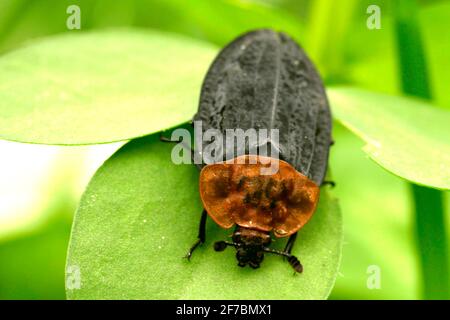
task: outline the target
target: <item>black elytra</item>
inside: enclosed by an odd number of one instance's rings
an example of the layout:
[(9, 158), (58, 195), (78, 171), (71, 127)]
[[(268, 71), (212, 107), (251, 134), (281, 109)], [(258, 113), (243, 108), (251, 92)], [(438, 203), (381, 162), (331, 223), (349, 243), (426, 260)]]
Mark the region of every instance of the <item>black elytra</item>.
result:
[(279, 147), (280, 157), (308, 177), (318, 185), (322, 185), (326, 172), (331, 142), (331, 114), (322, 81), (313, 64), (296, 42), (284, 33), (263, 29), (247, 33), (234, 40), (221, 51), (212, 64), (205, 78), (201, 91), (199, 109), (193, 121), (202, 121), (202, 130), (219, 129), (224, 135), (226, 129), (279, 129)]
[[(216, 129), (224, 135), (227, 129), (278, 129), (278, 141), (266, 140), (266, 144), (271, 143), (273, 147), (278, 149), (280, 159), (286, 161), (302, 174), (319, 186), (323, 184), (327, 169), (330, 145), (332, 145), (331, 130), (331, 115), (323, 83), (313, 64), (299, 45), (290, 37), (284, 33), (266, 29), (261, 29), (246, 33), (237, 38), (222, 49), (211, 65), (204, 80), (200, 96), (199, 110), (192, 120), (202, 122), (202, 133), (209, 129)], [(279, 251), (268, 248), (269, 242), (266, 233), (251, 233), (251, 237), (242, 240), (240, 236), (246, 230), (237, 225), (232, 241), (220, 241), (215, 243), (215, 251), (222, 251), (228, 246), (234, 246), (237, 251), (238, 266), (248, 265), (254, 268), (258, 267), (263, 258), (263, 253), (273, 253), (285, 257), (296, 272), (302, 272), (303, 268), (298, 259), (291, 254), (297, 233), (290, 236), (284, 251)], [(198, 239), (185, 257), (190, 258), (193, 251), (206, 239), (205, 226), (207, 212), (203, 209), (199, 230)], [(243, 150), (232, 150), (233, 157), (250, 153), (250, 146), (246, 145)], [(228, 160), (227, 156), (231, 150), (225, 150), (223, 160)]]

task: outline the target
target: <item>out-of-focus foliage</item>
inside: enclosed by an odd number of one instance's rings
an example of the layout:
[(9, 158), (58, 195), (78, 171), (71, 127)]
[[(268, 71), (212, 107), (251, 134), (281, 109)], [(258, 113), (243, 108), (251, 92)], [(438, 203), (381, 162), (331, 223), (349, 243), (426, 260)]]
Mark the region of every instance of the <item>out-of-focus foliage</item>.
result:
[(9, 0), (1, 2), (0, 9), (0, 36), (4, 38), (0, 48), (4, 50), (14, 47), (26, 40), (51, 34), (67, 32), (66, 23), (67, 15), (66, 10), (69, 5), (77, 5), (81, 8), (82, 20), (82, 31), (93, 29), (123, 26), (135, 26), (170, 31), (184, 34), (220, 45), (223, 45), (239, 34), (250, 29), (269, 27), (285, 31), (297, 38), (303, 34), (300, 20), (286, 11), (275, 6), (250, 1), (230, 0), (197, 0), (193, 2), (189, 2), (182, 0), (119, 0), (115, 1), (103, 0), (42, 0), (38, 1), (18, 0)]
[[(189, 38), (161, 32), (141, 32), (135, 29), (116, 31), (92, 32), (79, 36), (72, 35), (55, 37), (13, 52), (0, 58), (0, 69), (6, 70), (0, 77), (0, 137), (25, 142), (53, 144), (78, 144), (101, 143), (134, 138), (160, 131), (189, 121), (197, 108), (199, 90), (204, 75), (216, 52), (216, 48)], [(450, 136), (447, 124), (450, 120), (449, 113), (426, 104), (408, 99), (377, 94), (359, 90), (338, 88), (327, 90), (334, 116), (368, 143), (364, 150), (383, 167), (400, 176), (420, 184), (445, 189), (450, 189), (450, 174), (445, 165), (449, 160), (450, 148), (447, 142)], [(415, 149), (408, 143), (412, 138), (415, 142)], [(132, 59), (128, 57), (130, 51), (135, 53)], [(74, 47), (78, 48), (77, 54), (72, 51)], [(114, 78), (110, 74), (110, 70), (114, 70)], [(117, 41), (121, 43), (120, 47), (115, 46)]]
[(71, 229), (72, 217), (71, 213), (74, 209), (74, 200), (61, 198), (56, 207), (47, 209), (49, 217), (38, 229), (14, 237), (0, 240), (0, 299), (65, 299), (64, 287), (65, 259), (68, 242), (68, 235)]
[(0, 215), (0, 299), (65, 299), (64, 272), (66, 254), (73, 214), (80, 196), (95, 169), (122, 144), (112, 144), (93, 147), (61, 147), (20, 144), (2, 141), (0, 147), (2, 154), (0, 161), (0, 196), (1, 200)]
[[(334, 179), (338, 184), (335, 191), (340, 203), (344, 218), (344, 230), (343, 259), (339, 275), (331, 299), (419, 299), (419, 292), (417, 286), (418, 265), (415, 256), (414, 237), (412, 231), (413, 218), (410, 213), (411, 209), (407, 192), (407, 183), (403, 180), (388, 173), (368, 158), (361, 150), (364, 143), (349, 131), (336, 122), (333, 133), (336, 143), (332, 148), (330, 162)], [(381, 278), (381, 289), (369, 289), (367, 286), (369, 265), (379, 267)]]
[[(344, 47), (345, 63), (340, 67), (345, 82), (369, 89), (394, 94), (400, 94), (401, 85), (398, 73), (399, 69), (396, 52), (395, 35), (390, 5), (386, 3), (382, 8), (382, 30), (369, 30), (361, 20), (365, 16), (353, 20), (348, 36), (342, 40), (346, 43)], [(450, 49), (450, 32), (448, 28), (448, 22), (450, 18), (450, 1), (436, 1), (436, 4), (424, 4), (419, 13), (425, 52), (429, 68), (431, 86), (435, 102), (438, 106), (450, 108), (450, 96), (448, 92), (448, 83), (450, 83), (450, 61), (448, 53)], [(364, 0), (365, 5), (361, 4), (360, 15), (364, 14), (362, 9), (375, 2), (368, 0)]]
[(446, 190), (450, 189), (450, 142), (450, 129), (448, 125), (450, 121), (450, 112), (436, 108), (420, 100), (408, 99), (372, 93), (368, 91), (343, 87), (345, 88), (329, 88), (328, 94), (335, 117), (342, 123), (367, 143), (364, 150), (372, 159), (391, 172), (416, 183)]

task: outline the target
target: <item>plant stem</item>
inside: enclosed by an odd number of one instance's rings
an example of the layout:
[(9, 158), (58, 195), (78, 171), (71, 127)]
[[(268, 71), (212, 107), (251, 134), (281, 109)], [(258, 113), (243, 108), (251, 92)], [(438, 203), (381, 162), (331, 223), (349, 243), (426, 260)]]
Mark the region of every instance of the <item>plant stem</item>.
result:
[(422, 294), (425, 299), (448, 299), (449, 295), (449, 286), (447, 247), (447, 242), (445, 228), (443, 201), (442, 192), (437, 190), (412, 184), (412, 192), (414, 200), (415, 210), (415, 227), (419, 250), (420, 254), (423, 284), (422, 285)]
[[(415, 229), (422, 273), (422, 294), (425, 299), (446, 299), (450, 298), (449, 289), (449, 271), (444, 211), (442, 191), (411, 184), (415, 213)], [(426, 99), (432, 99), (428, 78), (426, 61), (422, 44), (418, 20), (418, 8), (415, 0), (393, 0), (397, 41), (403, 93), (416, 96)]]

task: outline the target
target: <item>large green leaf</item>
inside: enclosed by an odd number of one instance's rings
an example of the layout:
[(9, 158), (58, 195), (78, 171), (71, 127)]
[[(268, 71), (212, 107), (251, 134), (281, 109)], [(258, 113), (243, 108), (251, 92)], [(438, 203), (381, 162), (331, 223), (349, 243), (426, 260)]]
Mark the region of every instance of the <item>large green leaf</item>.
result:
[(435, 108), (422, 101), (379, 94), (351, 88), (333, 88), (328, 91), (334, 115), (338, 120), (366, 142), (364, 150), (370, 157), (384, 168), (401, 177), (416, 183), (442, 189), (450, 189), (450, 114), (447, 110)]
[(132, 30), (119, 30), (56, 36), (10, 53), (0, 58), (0, 138), (24, 142), (54, 144), (81, 144), (100, 143), (130, 139), (175, 126), (191, 118), (196, 110), (200, 87), (205, 73), (216, 52), (214, 48), (198, 41), (171, 34)]
[[(234, 248), (216, 254), (211, 246), (214, 241), (225, 239), (231, 234), (231, 230), (223, 230), (209, 219), (207, 225), (207, 242), (195, 252), (190, 263), (182, 258), (196, 237), (201, 208), (197, 187), (198, 181), (198, 170), (192, 165), (174, 165), (170, 158), (172, 144), (161, 143), (154, 135), (128, 143), (103, 165), (93, 178), (81, 200), (74, 222), (68, 256), (67, 266), (74, 270), (74, 266), (80, 269), (81, 289), (67, 289), (67, 296), (71, 299), (132, 299), (137, 298), (150, 299), (323, 299), (327, 297), (334, 283), (340, 259), (342, 230), (341, 218), (337, 203), (326, 190), (322, 190), (320, 204), (314, 217), (300, 232), (293, 253), (299, 256), (304, 266), (304, 273), (295, 275), (289, 264), (277, 256), (267, 256), (260, 269), (238, 268)], [(282, 248), (286, 240), (277, 240), (273, 247)]]

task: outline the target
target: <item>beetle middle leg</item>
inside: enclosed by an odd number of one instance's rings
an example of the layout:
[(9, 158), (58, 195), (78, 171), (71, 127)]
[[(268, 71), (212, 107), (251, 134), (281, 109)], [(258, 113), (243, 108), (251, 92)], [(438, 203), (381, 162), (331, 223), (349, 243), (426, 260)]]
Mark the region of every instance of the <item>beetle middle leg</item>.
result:
[(328, 180), (326, 180), (322, 182), (322, 186), (326, 185), (330, 185), (333, 189), (336, 185), (336, 183), (334, 181)]
[(285, 252), (289, 254), (291, 254), (292, 249), (295, 243), (297, 236), (297, 232), (290, 236), (286, 245), (284, 251)]
[(207, 214), (206, 210), (203, 210), (202, 213), (200, 221), (199, 228), (198, 238), (196, 242), (192, 245), (185, 257), (189, 260), (197, 247), (205, 242), (206, 238), (206, 224)]
[(181, 143), (184, 149), (186, 149), (190, 151), (191, 153), (191, 159), (192, 163), (196, 165), (199, 170), (201, 170), (202, 164), (199, 164), (195, 162), (195, 156), (196, 152), (197, 154), (201, 159), (201, 154), (194, 148), (190, 148), (182, 139), (174, 140), (164, 136), (161, 131), (159, 138), (161, 142), (168, 143)]

